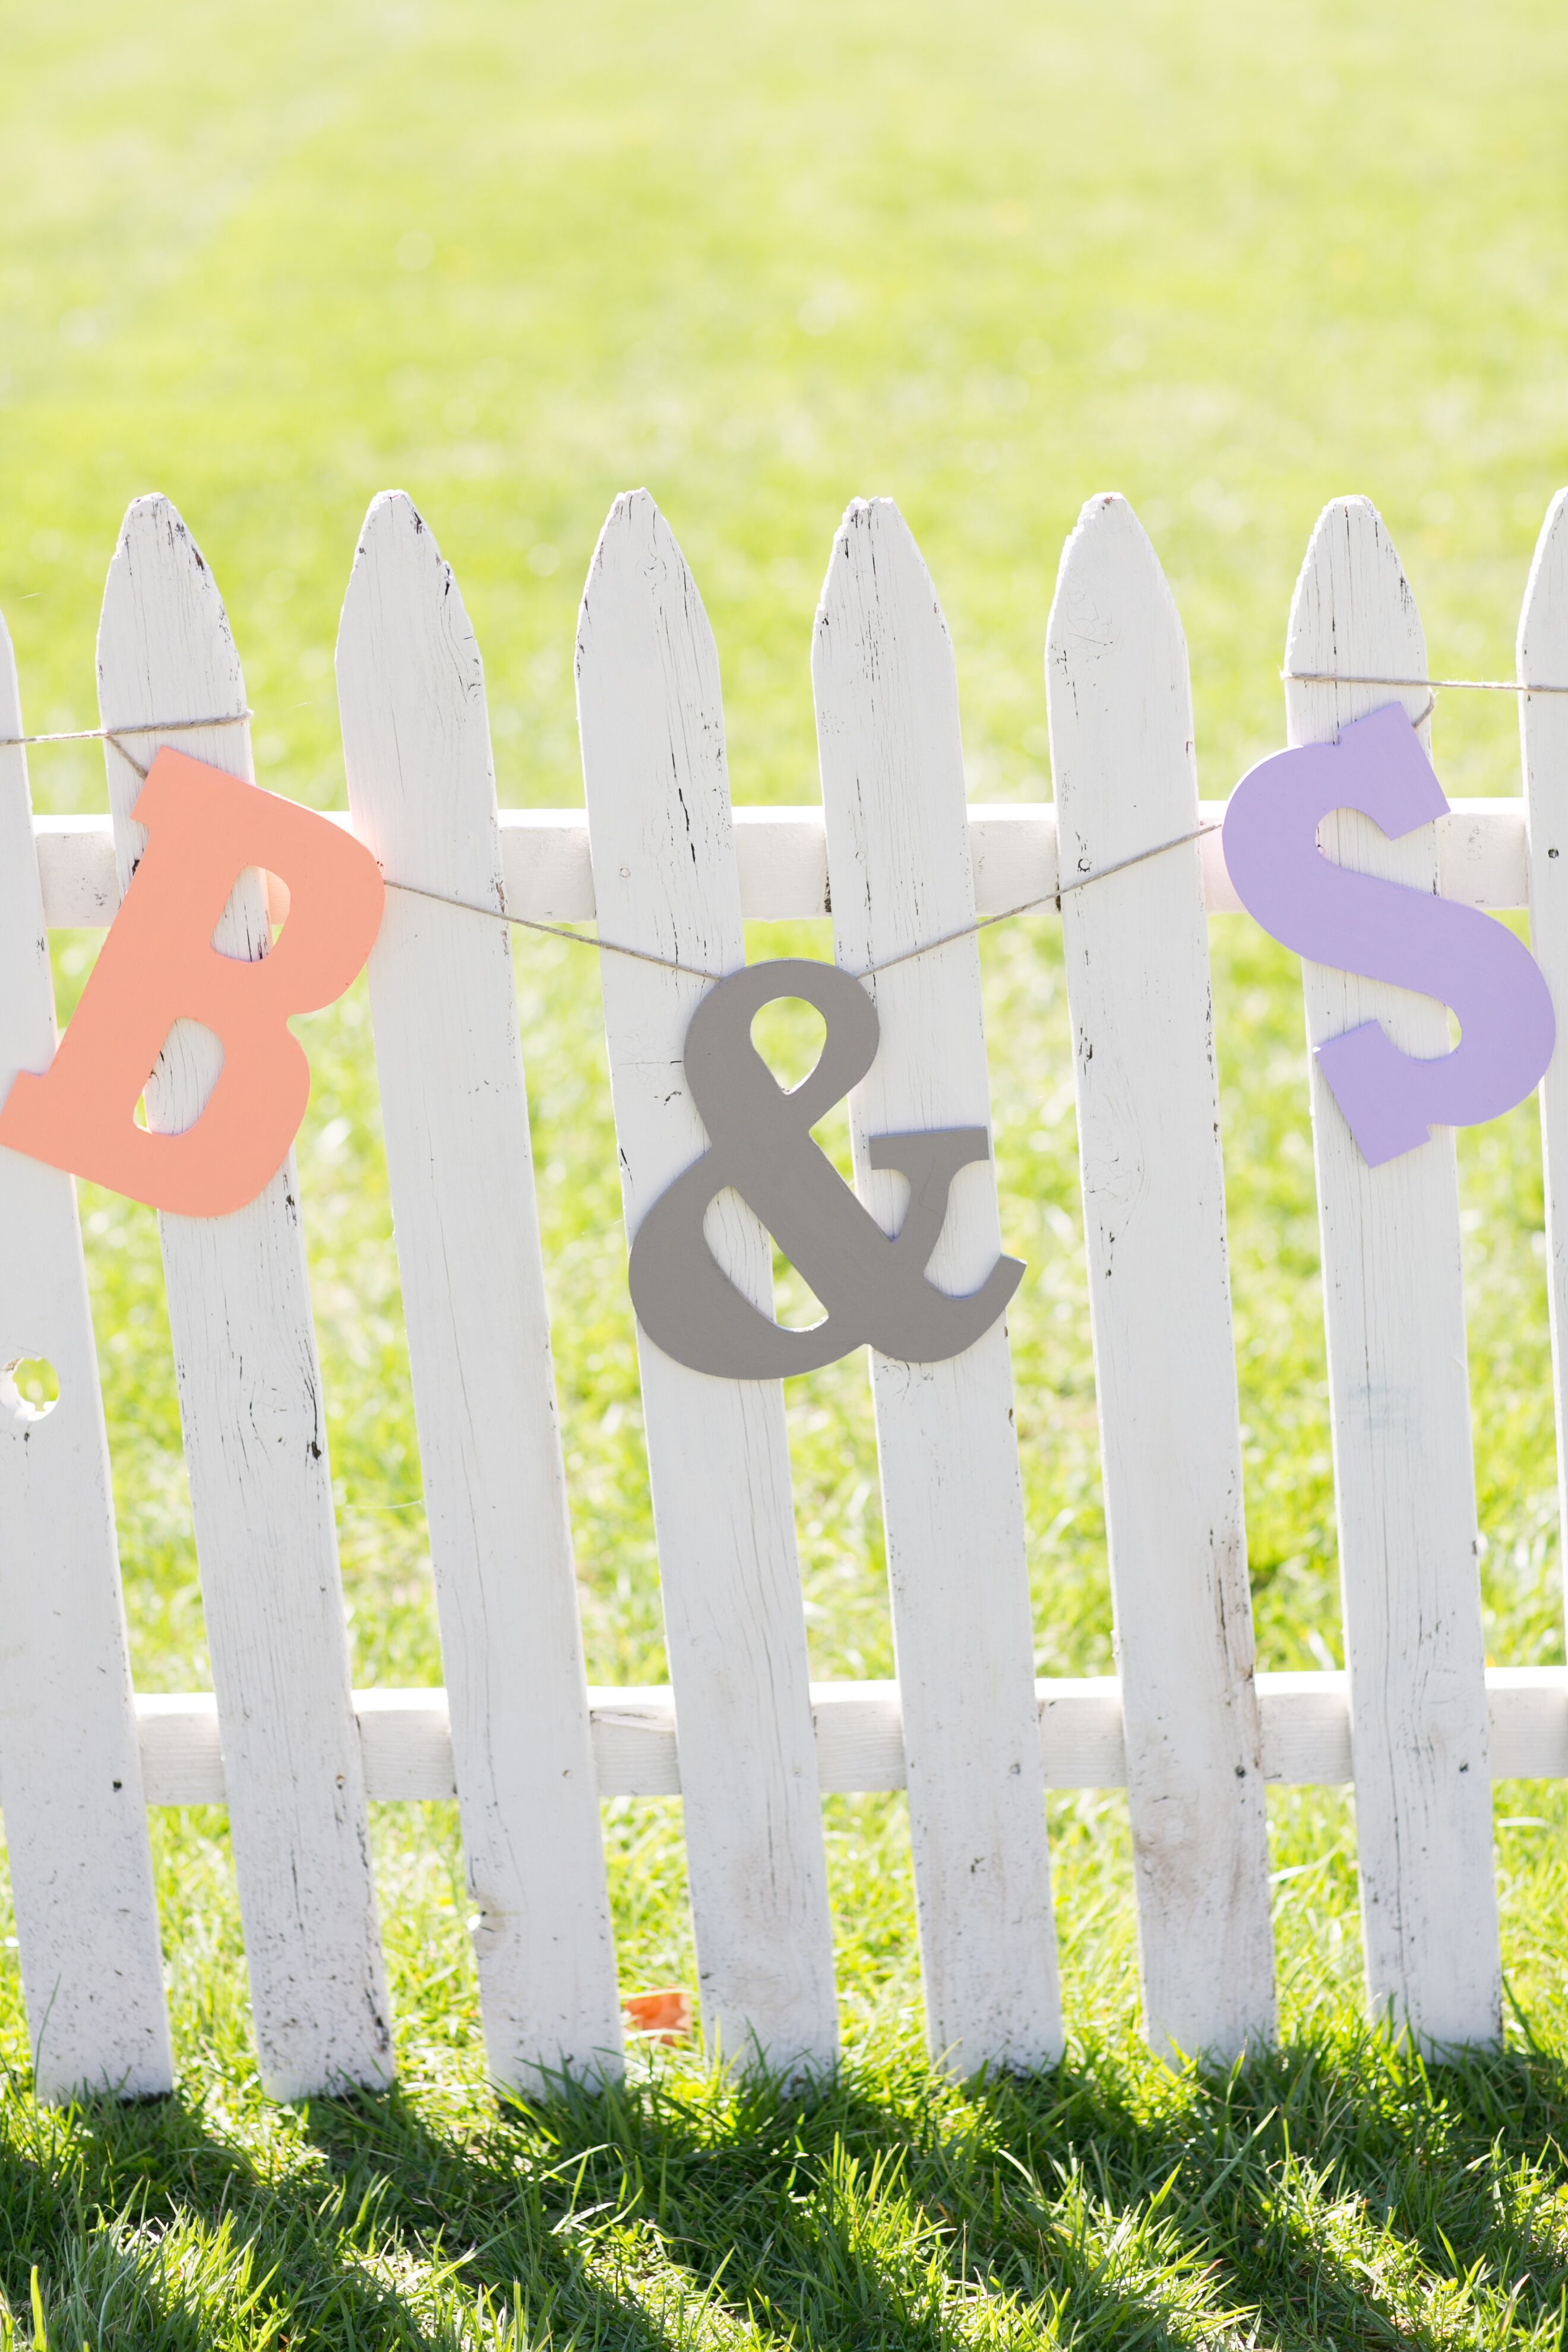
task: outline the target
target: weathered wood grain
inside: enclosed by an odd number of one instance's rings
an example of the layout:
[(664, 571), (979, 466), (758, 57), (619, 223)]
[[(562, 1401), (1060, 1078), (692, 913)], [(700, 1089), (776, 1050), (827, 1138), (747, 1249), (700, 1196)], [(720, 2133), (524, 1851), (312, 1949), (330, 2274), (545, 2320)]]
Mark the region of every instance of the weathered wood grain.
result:
[[(1319, 1202), (1363, 1927), (1370, 2004), (1426, 2049), (1500, 2039), (1501, 1994), (1456, 1159), (1451, 1130), (1377, 1170), (1368, 1167), (1314, 1062), (1310, 1087)], [(1425, 641), (1415, 602), (1379, 516), (1366, 499), (1342, 499), (1326, 508), (1313, 533), (1291, 607), (1285, 670), (1424, 677)], [(1401, 1050), (1429, 1057), (1448, 1050), (1447, 1016), (1435, 1001), (1310, 962), (1303, 969), (1310, 1045), (1377, 1018)], [(1322, 849), (1338, 863), (1429, 891), (1439, 882), (1436, 835), (1429, 825), (1393, 843), (1360, 814), (1342, 811), (1321, 826)], [(1331, 741), (1344, 724), (1396, 698), (1415, 719), (1429, 701), (1423, 690), (1290, 683), (1285, 690), (1290, 742)]]
[[(837, 2055), (837, 2008), (805, 1633), (782, 1385), (714, 1380), (675, 1362), (638, 1331), (644, 1411), (671, 1678), (683, 1742), (682, 1777), (689, 1878), (706, 2036), (733, 2060), (758, 2051), (773, 2065), (823, 2068)], [(594, 556), (578, 626), (577, 689), (596, 904), (605, 935), (720, 973), (744, 962), (716, 649), (694, 581), (654, 501), (641, 491), (616, 499)], [(606, 954), (602, 977), (626, 1232), (634, 1235), (648, 1205), (708, 1143), (687, 1089), (682, 1062), (685, 1029), (704, 982)], [(753, 1215), (729, 1194), (715, 1206), (726, 1267), (756, 1304), (772, 1310), (771, 1251)]]
[[(321, 1383), (309, 1297), (300, 1208), (293, 1157), (253, 1203), (227, 1217), (160, 1219), (169, 1309), (208, 1641), (220, 1720), (237, 1874), (262, 2083), (279, 2098), (390, 2080), (393, 2069), (389, 2011), (376, 1916), (360, 1748), (353, 1718)], [(150, 496), (132, 504), (110, 570), (98, 642), (101, 722), (122, 729), (245, 709), (243, 672), (214, 578), (169, 501)], [(220, 1063), (212, 1034), (184, 1018), (176, 1023), (146, 1089), (147, 1118), (156, 1130), (183, 1130), (200, 1114)], [(269, 941), (260, 877), (243, 876), (215, 936), (221, 952), (254, 959)], [(129, 880), (146, 837), (132, 815), (142, 781), (111, 743), (105, 752), (121, 888)], [(236, 725), (170, 738), (191, 756), (252, 781), (247, 730)], [(163, 740), (151, 731), (136, 738), (145, 765)]]
[[(1125, 1736), (1146, 2032), (1165, 2054), (1203, 2051), (1226, 2059), (1272, 2036), (1275, 2010), (1266, 1802), (1247, 1559), (1237, 1388), (1231, 1318), (1212, 996), (1200, 855), (1194, 843), (1062, 899), (1108, 1539)], [(1126, 500), (1108, 495), (1089, 501), (1064, 551), (1048, 630), (1046, 662), (1053, 770), (1063, 871), (1091, 874), (1194, 830), (1200, 820), (1185, 639), (1156, 556)]]
[[(621, 2072), (621, 2024), (587, 1713), (571, 1531), (560, 1443), (510, 934), (504, 927), (393, 887), (369, 968), (371, 1006), (468, 1880), (489, 2070), (502, 2084), (539, 2091), (553, 2071)], [(401, 877), (479, 907), (505, 904), (481, 657), (454, 577), (409, 499), (391, 492), (374, 502), (363, 530), (340, 625), (337, 669), (351, 817), (392, 885)]]
[[(37, 2093), (51, 2103), (106, 2088), (134, 2098), (167, 2091), (173, 2083), (170, 2038), (121, 1587), (108, 1451), (74, 1183), (66, 1173), (0, 1149), (0, 1793)], [(57, 1044), (53, 983), (34, 839), (26, 751), (0, 748), (0, 1101), (18, 1070), (45, 1070)], [(22, 1358), (46, 1358), (58, 1379), (58, 1398), (41, 1413), (25, 1401), (6, 1369)], [(0, 737), (24, 732), (10, 638), (0, 622)]]
[[(1033, 1671), (1033, 1636), (1006, 1324), (999, 1321), (963, 1355), (940, 1363), (906, 1364), (872, 1353), (872, 1383), (906, 1760), (928, 2038), (934, 2056), (965, 2075), (986, 2064), (1035, 2067), (1060, 2055), (1062, 2031)], [(955, 665), (931, 581), (896, 506), (879, 500), (851, 505), (837, 536), (814, 633), (813, 672), (837, 961), (850, 971), (964, 925), (973, 915)], [(882, 1028), (877, 1060), (849, 1102), (858, 1191), (886, 1232), (898, 1230), (908, 1181), (869, 1165), (872, 1135), (991, 1124), (976, 941), (964, 938), (868, 982)], [(959, 1171), (929, 1275), (938, 1288), (963, 1294), (985, 1279), (1001, 1250), (994, 1168), (987, 1159)]]

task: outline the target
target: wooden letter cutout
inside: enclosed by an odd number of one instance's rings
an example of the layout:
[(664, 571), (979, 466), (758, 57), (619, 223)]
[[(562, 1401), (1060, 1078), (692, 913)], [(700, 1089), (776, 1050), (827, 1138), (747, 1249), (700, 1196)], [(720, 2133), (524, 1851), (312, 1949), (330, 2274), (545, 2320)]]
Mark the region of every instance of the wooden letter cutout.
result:
[[(0, 1143), (163, 1211), (195, 1216), (225, 1215), (255, 1199), (283, 1163), (301, 1121), (310, 1092), (310, 1064), (286, 1022), (336, 999), (362, 969), (380, 926), (384, 887), (374, 858), (351, 835), (310, 811), (166, 747), (157, 754), (132, 814), (151, 835), (87, 986), (47, 1073), (17, 1075), (0, 1116)], [(174, 1023), (183, 1016), (205, 1024), (221, 1041), (224, 1066), (204, 1109), (187, 1130), (160, 1134), (136, 1125), (135, 1108)], [(214, 949), (213, 931), (241, 872), (253, 866), (279, 874), (289, 888), (289, 910), (274, 949), (258, 961), (237, 961)]]

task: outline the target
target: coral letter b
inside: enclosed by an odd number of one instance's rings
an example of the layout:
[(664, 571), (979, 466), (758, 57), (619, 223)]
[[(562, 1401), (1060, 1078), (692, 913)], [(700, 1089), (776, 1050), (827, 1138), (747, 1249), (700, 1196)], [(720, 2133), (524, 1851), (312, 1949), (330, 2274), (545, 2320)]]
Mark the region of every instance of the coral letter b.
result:
[[(351, 835), (312, 812), (166, 747), (157, 754), (133, 813), (151, 838), (48, 1071), (17, 1076), (0, 1115), (0, 1143), (164, 1211), (204, 1217), (226, 1213), (255, 1199), (283, 1163), (301, 1120), (310, 1092), (309, 1063), (287, 1020), (331, 1003), (355, 977), (374, 941), (384, 905), (383, 882), (374, 858)], [(174, 1023), (183, 1016), (205, 1024), (221, 1042), (224, 1066), (203, 1111), (186, 1130), (155, 1133), (136, 1124), (135, 1108)], [(289, 887), (289, 909), (273, 950), (256, 962), (227, 957), (213, 947), (214, 930), (242, 871), (254, 866), (279, 875)]]

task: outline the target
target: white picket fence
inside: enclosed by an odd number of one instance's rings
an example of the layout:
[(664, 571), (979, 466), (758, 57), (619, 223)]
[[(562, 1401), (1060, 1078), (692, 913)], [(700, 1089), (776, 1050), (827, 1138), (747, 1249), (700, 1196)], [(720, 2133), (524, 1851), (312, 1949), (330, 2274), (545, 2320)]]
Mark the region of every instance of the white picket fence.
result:
[[(447, 1688), (352, 1692), (296, 1168), (234, 1217), (162, 1220), (168, 1297), (215, 1694), (139, 1699), (131, 1690), (103, 1416), (72, 1182), (0, 1151), (0, 1362), (47, 1356), (60, 1396), (41, 1418), (0, 1389), (0, 1788), (39, 2095), (167, 2088), (172, 2061), (145, 1806), (227, 1801), (263, 2081), (279, 2097), (391, 2076), (390, 2018), (371, 1874), (366, 1799), (459, 1800), (489, 2065), (499, 2083), (531, 2089), (557, 2066), (615, 2073), (622, 2040), (597, 1798), (681, 1793), (705, 2030), (725, 2053), (822, 2068), (838, 2047), (821, 1792), (908, 1790), (930, 2046), (954, 2068), (1049, 2063), (1062, 2045), (1044, 1790), (1127, 1787), (1147, 2032), (1156, 2048), (1230, 2054), (1274, 2028), (1264, 1784), (1354, 1781), (1370, 2001), (1432, 2047), (1501, 2032), (1489, 1780), (1568, 1775), (1568, 1670), (1484, 1667), (1453, 1140), (1369, 1171), (1327, 1093), (1312, 1091), (1344, 1601), (1346, 1674), (1254, 1675), (1205, 913), (1235, 906), (1215, 835), (1063, 899), (1119, 1675), (1036, 1682), (1006, 1331), (938, 1366), (872, 1360), (899, 1681), (810, 1686), (782, 1387), (709, 1380), (641, 1342), (641, 1372), (671, 1687), (584, 1688), (508, 927), (394, 891), (369, 978)], [(743, 918), (832, 915), (837, 958), (855, 969), (1193, 830), (1200, 820), (1184, 640), (1155, 555), (1123, 500), (1091, 500), (1066, 549), (1046, 650), (1056, 805), (966, 806), (952, 650), (929, 575), (890, 503), (852, 506), (834, 544), (813, 646), (822, 807), (731, 810), (716, 650), (693, 579), (649, 497), (617, 500), (589, 572), (576, 655), (587, 812), (497, 813), (480, 657), (451, 572), (405, 497), (373, 505), (348, 584), (337, 661), (351, 819), (392, 880), (545, 920), (600, 920), (607, 936), (715, 970), (743, 961)], [(163, 725), (246, 708), (242, 671), (215, 581), (166, 500), (133, 504), (110, 572), (99, 644), (101, 717), (150, 760)], [(1559, 1007), (1568, 999), (1568, 698), (1522, 696), (1524, 797), (1473, 803), (1396, 845), (1359, 817), (1336, 820), (1343, 861), (1495, 908), (1523, 906)], [(107, 923), (139, 851), (135, 772), (108, 746), (110, 819), (33, 819), (24, 750), (0, 748), (0, 1080), (53, 1051), (47, 927)], [(876, 978), (880, 1057), (851, 1107), (858, 1184), (890, 1227), (900, 1191), (864, 1160), (868, 1132), (989, 1123), (977, 950), (970, 937)], [(627, 1224), (705, 1145), (680, 1066), (698, 979), (605, 958), (605, 1004)], [(1426, 664), (1415, 604), (1373, 508), (1342, 501), (1317, 526), (1289, 616), (1287, 669), (1417, 678)], [(1521, 677), (1568, 681), (1568, 493), (1547, 519), (1520, 628)], [(1444, 1050), (1442, 1015), (1405, 992), (1309, 968), (1306, 1013), (1314, 1038), (1374, 1014), (1415, 1051)], [(970, 1287), (999, 1247), (994, 1171), (982, 1163), (959, 1175), (934, 1274)], [(1568, 1094), (1561, 1059), (1542, 1087), (1553, 1333), (1563, 1329)], [(214, 1076), (205, 1034), (180, 1029), (148, 1089), (154, 1124), (187, 1124)], [(1375, 687), (1289, 686), (1290, 740), (1317, 740), (1392, 696)], [(767, 1237), (731, 1199), (725, 1246), (738, 1279), (772, 1304)], [(249, 778), (245, 729), (177, 735), (179, 748)], [(250, 876), (226, 918), (235, 950), (261, 952), (266, 909)], [(9, 655), (0, 666), (0, 736), (25, 731)]]

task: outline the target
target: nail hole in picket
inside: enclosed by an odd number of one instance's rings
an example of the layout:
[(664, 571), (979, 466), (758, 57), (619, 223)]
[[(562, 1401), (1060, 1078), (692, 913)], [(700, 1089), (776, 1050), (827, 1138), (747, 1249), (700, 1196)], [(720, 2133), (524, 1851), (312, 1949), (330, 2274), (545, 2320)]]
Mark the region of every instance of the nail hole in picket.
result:
[(36, 1423), (45, 1418), (58, 1400), (59, 1383), (54, 1366), (45, 1358), (35, 1356), (18, 1356), (7, 1360), (0, 1373), (0, 1407), (20, 1423)]

